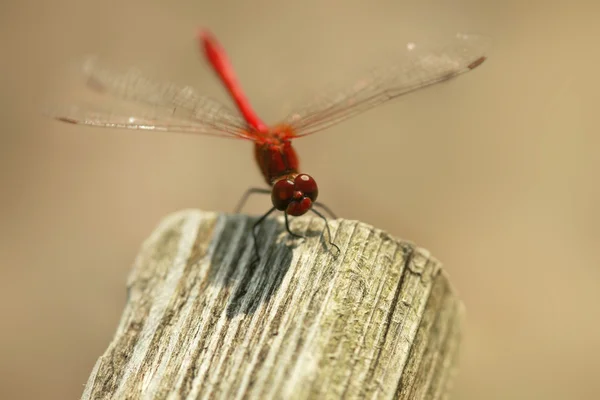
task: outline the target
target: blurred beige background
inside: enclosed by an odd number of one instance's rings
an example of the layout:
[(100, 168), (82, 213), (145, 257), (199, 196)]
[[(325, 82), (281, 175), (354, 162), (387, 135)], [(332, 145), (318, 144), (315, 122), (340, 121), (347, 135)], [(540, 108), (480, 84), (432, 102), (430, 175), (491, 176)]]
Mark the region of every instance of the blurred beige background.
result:
[[(3, 125), (0, 135), (0, 298), (2, 317), (0, 348), (0, 399), (78, 399), (96, 358), (101, 355), (114, 333), (125, 299), (125, 279), (140, 244), (164, 215), (183, 208), (231, 211), (246, 188), (262, 184), (248, 144), (209, 137), (96, 129), (60, 124), (42, 117), (36, 104), (46, 95), (73, 95), (71, 84), (58, 78), (68, 63), (88, 53), (98, 53), (107, 60), (146, 68), (160, 79), (190, 84), (225, 102), (227, 98), (196, 52), (192, 34), (199, 24), (212, 28), (226, 47), (257, 111), (272, 123), (330, 79), (352, 79), (354, 70), (377, 63), (377, 56), (420, 37), (458, 31), (484, 32), (495, 39), (493, 54), (481, 68), (451, 83), (414, 94), (296, 143), (304, 170), (318, 179), (322, 199), (345, 218), (362, 220), (430, 249), (446, 266), (469, 311), (459, 373), (454, 390), (454, 399), (592, 399), (600, 390), (600, 255), (599, 124), (600, 3), (589, 1), (348, 1), (334, 0), (276, 1), (45, 1), (23, 0), (0, 4), (0, 115)], [(255, 198), (245, 211), (256, 215), (269, 207), (268, 198)]]

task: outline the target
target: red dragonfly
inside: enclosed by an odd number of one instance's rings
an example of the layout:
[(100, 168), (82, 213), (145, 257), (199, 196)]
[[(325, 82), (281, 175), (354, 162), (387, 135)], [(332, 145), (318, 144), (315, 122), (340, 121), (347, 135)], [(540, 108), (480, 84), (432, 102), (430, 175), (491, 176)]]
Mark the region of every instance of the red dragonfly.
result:
[(317, 101), (290, 115), (277, 125), (267, 126), (253, 110), (240, 85), (225, 51), (210, 32), (202, 29), (197, 38), (202, 53), (229, 93), (242, 117), (223, 105), (203, 95), (191, 87), (158, 82), (143, 76), (133, 68), (121, 74), (101, 66), (93, 59), (86, 60), (83, 70), (88, 88), (98, 93), (108, 94), (145, 106), (146, 112), (129, 112), (122, 108), (101, 109), (95, 106), (74, 106), (53, 114), (54, 118), (69, 123), (101, 127), (167, 131), (214, 135), (244, 139), (254, 142), (254, 156), (264, 178), (271, 189), (251, 188), (244, 195), (238, 207), (238, 211), (251, 193), (270, 193), (273, 207), (254, 223), (252, 231), (257, 256), (256, 227), (275, 210), (283, 211), (287, 230), (293, 237), (303, 237), (292, 232), (288, 222), (288, 215), (300, 216), (311, 210), (325, 220), (330, 244), (339, 249), (332, 241), (327, 218), (313, 207), (320, 207), (335, 217), (325, 205), (316, 201), (318, 196), (318, 186), (311, 176), (300, 172), (298, 157), (292, 145), (292, 140), (315, 133), (399, 96), (454, 78), (479, 66), (485, 61), (490, 40), (485, 36), (470, 34), (458, 34), (443, 43), (428, 47), (409, 42), (402, 51), (402, 61), (374, 71), (346, 90), (321, 96)]

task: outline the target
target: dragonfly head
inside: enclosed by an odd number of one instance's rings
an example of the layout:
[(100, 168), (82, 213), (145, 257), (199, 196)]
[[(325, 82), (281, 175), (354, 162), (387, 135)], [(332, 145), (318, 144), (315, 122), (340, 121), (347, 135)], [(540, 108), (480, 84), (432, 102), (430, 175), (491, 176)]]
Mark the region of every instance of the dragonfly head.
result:
[(287, 176), (275, 182), (272, 189), (272, 202), (275, 208), (292, 216), (301, 216), (310, 210), (318, 195), (318, 188), (314, 179), (310, 176), (306, 174), (299, 174)]

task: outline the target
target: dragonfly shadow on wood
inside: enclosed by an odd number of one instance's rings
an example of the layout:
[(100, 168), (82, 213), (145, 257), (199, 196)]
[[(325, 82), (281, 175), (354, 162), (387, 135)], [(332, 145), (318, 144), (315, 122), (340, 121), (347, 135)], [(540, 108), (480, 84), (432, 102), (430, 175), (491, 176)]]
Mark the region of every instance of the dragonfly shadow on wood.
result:
[(251, 232), (254, 220), (244, 216), (230, 215), (223, 218), (224, 224), (210, 255), (205, 255), (210, 257), (208, 271), (203, 284), (212, 288), (205, 288), (203, 295), (216, 294), (216, 296), (207, 296), (206, 301), (213, 302), (213, 309), (225, 309), (228, 318), (232, 318), (239, 314), (253, 314), (264, 303), (269, 303), (278, 290), (292, 262), (293, 249), (300, 244), (297, 240), (277, 240), (283, 235), (287, 234), (283, 225), (277, 220), (269, 218), (263, 221), (257, 229), (258, 245), (256, 249), (260, 252), (260, 258), (256, 257), (254, 244)]
[[(320, 237), (319, 242), (324, 251), (330, 251), (330, 245), (326, 238), (328, 233), (322, 226), (318, 228), (311, 223), (293, 224), (294, 230), (306, 238), (295, 238), (289, 235), (281, 219), (267, 218), (256, 229), (257, 246), (255, 246), (251, 230), (259, 217), (252, 218), (242, 215), (229, 215), (220, 217), (222, 225), (218, 229), (219, 233), (214, 235), (216, 241), (201, 249), (194, 249), (188, 260), (188, 266), (198, 271), (207, 267), (206, 273), (200, 283), (200, 296), (205, 298), (200, 300), (214, 310), (225, 309), (229, 319), (239, 314), (253, 314), (263, 303), (268, 304), (277, 292), (292, 263), (294, 249), (303, 246), (307, 240), (311, 241), (315, 237)], [(202, 242), (201, 233), (196, 243)], [(334, 249), (334, 256), (338, 254)], [(260, 253), (258, 258), (256, 252)]]

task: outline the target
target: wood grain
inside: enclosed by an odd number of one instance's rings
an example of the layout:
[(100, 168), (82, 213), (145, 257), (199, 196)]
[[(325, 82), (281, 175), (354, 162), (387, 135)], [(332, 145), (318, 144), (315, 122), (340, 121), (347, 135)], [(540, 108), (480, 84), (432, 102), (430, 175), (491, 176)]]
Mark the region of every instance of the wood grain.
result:
[(128, 280), (128, 300), (114, 339), (94, 367), (83, 394), (82, 399), (355, 399), (438, 399), (447, 396), (458, 353), (463, 308), (437, 261), (428, 252), (363, 223), (345, 220), (329, 221), (335, 242), (342, 250), (339, 255), (328, 245), (323, 220), (316, 218), (298, 218), (290, 225), (295, 232), (307, 235), (307, 239), (292, 239), (285, 231), (282, 218), (269, 219), (259, 228), (261, 262), (253, 262), (253, 245), (250, 230), (255, 219), (244, 215), (226, 215), (186, 209), (166, 217), (144, 243)]

